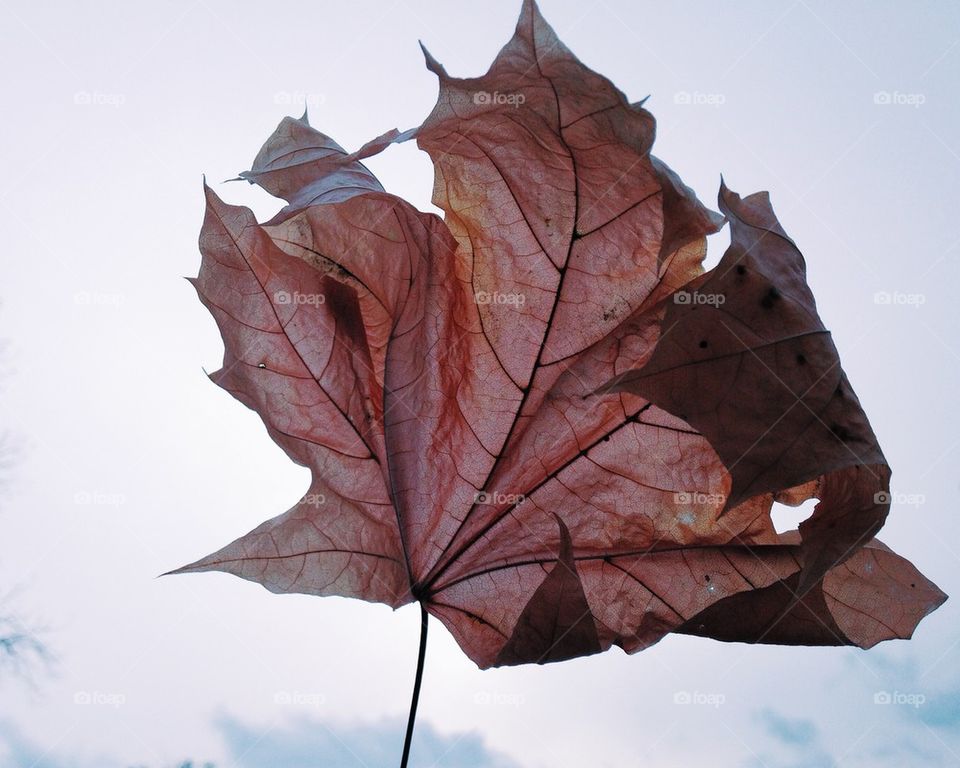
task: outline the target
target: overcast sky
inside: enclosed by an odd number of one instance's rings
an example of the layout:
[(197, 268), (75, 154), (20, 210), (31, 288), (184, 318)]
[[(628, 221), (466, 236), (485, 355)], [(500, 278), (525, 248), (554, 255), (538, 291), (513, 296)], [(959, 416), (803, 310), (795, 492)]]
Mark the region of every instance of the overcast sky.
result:
[[(143, 3), (0, 2), (2, 233), (0, 424), (17, 449), (0, 504), (0, 596), (5, 607), (41, 629), (54, 659), (26, 682), (0, 671), (0, 768), (165, 768), (185, 759), (241, 768), (395, 765), (416, 661), (419, 613), (328, 597), (278, 596), (224, 573), (155, 578), (220, 546), (291, 506), (306, 490), (309, 477), (271, 442), (258, 418), (206, 379), (223, 355), (216, 325), (183, 277), (198, 272), (203, 173), (222, 197), (267, 217), (281, 206), (257, 188), (222, 182), (244, 169), (281, 118), (309, 107), (312, 124), (351, 150), (389, 129), (417, 126), (431, 109), (438, 88), (416, 45), (419, 38), (454, 76), (480, 75), (513, 31), (520, 0), (266, 3), (189, 0)], [(556, 665), (477, 671), (437, 621), (432, 626), (413, 764), (505, 768), (600, 766), (954, 766), (960, 764), (960, 523), (960, 455), (957, 191), (960, 187), (960, 5), (948, 0), (914, 2), (541, 0), (541, 10), (573, 52), (636, 100), (645, 97), (659, 124), (655, 150), (711, 205), (721, 176), (740, 194), (767, 188), (785, 228), (803, 250), (821, 314), (893, 469), (894, 508), (881, 537), (954, 598), (921, 624), (912, 642), (888, 642), (873, 650), (755, 647), (677, 636), (633, 657), (619, 651)], [(425, 154), (407, 142), (368, 162), (387, 189), (428, 210), (433, 171)], [(728, 237), (713, 237), (709, 262), (717, 261)], [(793, 509), (775, 521), (782, 530), (798, 520)]]

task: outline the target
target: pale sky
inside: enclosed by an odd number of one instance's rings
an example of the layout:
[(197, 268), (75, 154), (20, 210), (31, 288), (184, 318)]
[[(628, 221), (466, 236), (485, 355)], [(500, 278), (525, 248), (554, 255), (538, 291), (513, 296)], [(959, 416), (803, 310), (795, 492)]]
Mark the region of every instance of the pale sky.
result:
[[(0, 2), (0, 69), (3, 73), (0, 336), (3, 342), (0, 425), (17, 449), (0, 504), (0, 596), (4, 607), (40, 629), (54, 659), (23, 680), (0, 667), (0, 768), (169, 768), (185, 760), (241, 768), (396, 765), (415, 667), (419, 613), (335, 598), (279, 596), (227, 574), (155, 577), (202, 556), (293, 505), (309, 480), (269, 439), (258, 417), (206, 379), (223, 355), (217, 327), (183, 277), (198, 272), (203, 174), (223, 198), (268, 218), (281, 204), (246, 183), (219, 183), (245, 169), (279, 120), (308, 106), (312, 124), (350, 150), (389, 129), (419, 125), (436, 99), (436, 78), (424, 68), (418, 39), (456, 76), (480, 75), (513, 32), (520, 0), (265, 3), (189, 0), (149, 3)], [(713, 765), (739, 768), (960, 765), (960, 523), (960, 416), (952, 401), (960, 387), (958, 190), (960, 186), (960, 5), (946, 0), (916, 2), (541, 0), (541, 11), (575, 54), (653, 112), (659, 123), (655, 151), (711, 206), (721, 177), (740, 194), (767, 189), (784, 227), (804, 252), (817, 305), (894, 472), (892, 513), (880, 537), (954, 598), (921, 623), (913, 640), (888, 642), (874, 649), (754, 647), (673, 635), (634, 657), (618, 651), (560, 664), (477, 671), (438, 622), (433, 622), (412, 765), (504, 768)], [(429, 210), (433, 169), (411, 141), (368, 162), (387, 190)], [(717, 262), (728, 238), (713, 237), (708, 264)], [(792, 509), (774, 522), (783, 530), (800, 519)]]

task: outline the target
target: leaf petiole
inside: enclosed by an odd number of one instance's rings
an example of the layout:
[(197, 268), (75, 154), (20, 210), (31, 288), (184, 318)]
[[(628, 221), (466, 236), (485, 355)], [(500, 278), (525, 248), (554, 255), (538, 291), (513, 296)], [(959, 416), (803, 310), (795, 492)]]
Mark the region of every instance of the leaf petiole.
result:
[(422, 601), (420, 605), (421, 613), (421, 630), (417, 666), (403, 750), (400, 768), (407, 768), (411, 743), (416, 716), (424, 667), (428, 626), (428, 614)]

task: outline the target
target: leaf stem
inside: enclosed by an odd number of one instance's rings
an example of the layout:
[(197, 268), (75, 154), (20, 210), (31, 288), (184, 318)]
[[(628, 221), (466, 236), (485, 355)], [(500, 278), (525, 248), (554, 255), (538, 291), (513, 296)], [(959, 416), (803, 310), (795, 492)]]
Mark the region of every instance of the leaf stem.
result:
[(410, 708), (400, 768), (407, 768), (410, 749), (420, 692), (425, 659), (428, 625), (428, 614), (422, 601), (420, 605), (421, 613), (421, 629), (417, 667)]

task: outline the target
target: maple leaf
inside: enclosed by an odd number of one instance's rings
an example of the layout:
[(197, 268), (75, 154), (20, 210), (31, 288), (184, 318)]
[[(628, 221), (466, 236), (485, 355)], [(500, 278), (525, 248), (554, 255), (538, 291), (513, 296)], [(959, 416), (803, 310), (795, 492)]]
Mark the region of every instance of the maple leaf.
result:
[[(441, 86), (437, 104), (421, 126), (405, 133), (388, 132), (351, 154), (301, 119), (284, 118), (243, 177), (289, 203), (262, 225), (247, 208), (227, 204), (207, 187), (197, 291), (221, 328), (226, 355), (213, 380), (259, 414), (272, 438), (313, 476), (309, 490), (293, 508), (179, 572), (220, 570), (260, 583), (272, 591), (355, 597), (396, 607), (412, 602), (442, 621), (479, 667), (565, 660), (617, 646), (634, 653), (674, 631), (747, 642), (872, 645), (881, 640), (907, 636), (946, 596), (911, 565), (873, 538), (888, 512), (890, 471), (814, 305), (800, 252), (778, 223), (765, 193), (742, 198), (721, 185), (718, 214), (706, 208), (667, 165), (652, 155), (654, 117), (576, 59), (527, 0), (514, 36), (481, 78), (454, 79), (425, 51)], [(439, 219), (386, 192), (361, 160), (413, 137), (433, 160)], [(796, 533), (777, 534), (770, 519), (773, 501), (797, 504), (815, 496), (820, 502)], [(716, 268), (703, 272), (706, 241), (727, 220), (732, 243)]]

